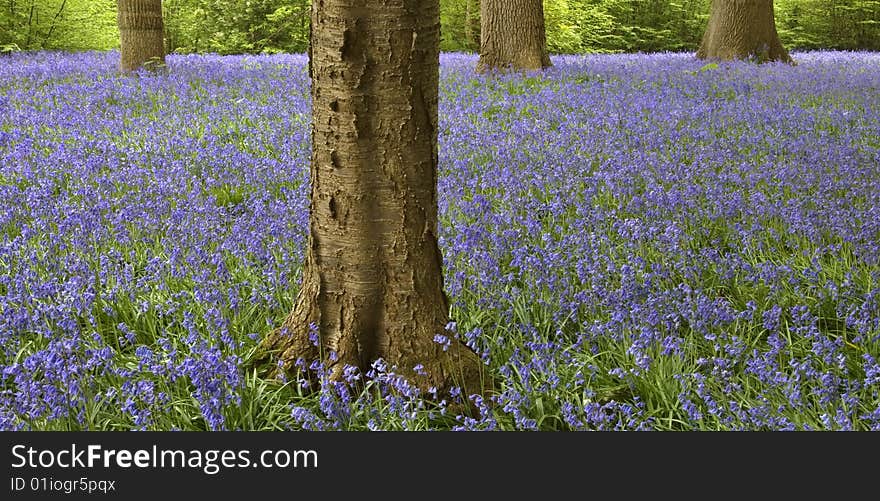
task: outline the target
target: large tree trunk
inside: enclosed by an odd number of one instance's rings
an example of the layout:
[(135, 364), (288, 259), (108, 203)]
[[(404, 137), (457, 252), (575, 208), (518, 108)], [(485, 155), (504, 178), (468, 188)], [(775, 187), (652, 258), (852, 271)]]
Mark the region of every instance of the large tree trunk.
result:
[[(293, 310), (280, 328), (263, 340), (263, 353), (276, 355), (287, 370), (300, 358), (308, 362), (320, 359), (331, 370), (334, 381), (342, 378), (345, 364), (365, 370), (379, 357), (422, 389), (459, 387), (479, 393), (481, 364), (476, 354), (460, 342), (454, 341), (448, 348), (434, 340), (436, 335), (447, 335), (448, 303), (443, 289), (442, 260), (437, 240), (438, 89), (439, 79), (439, 5), (437, 0), (325, 0), (312, 2), (312, 30), (310, 66), (313, 106), (310, 229), (302, 282)], [(310, 338), (310, 325), (317, 326), (317, 345)]]
[(161, 0), (118, 0), (117, 19), (120, 33), (121, 71), (128, 72), (143, 67), (154, 69), (164, 66), (165, 60), (164, 31)]
[(752, 58), (760, 62), (773, 61), (792, 62), (788, 53), (781, 43), (776, 30), (772, 0), (713, 0), (710, 11), (709, 21), (697, 54), (698, 58), (728, 60)]
[(481, 41), (480, 56), (477, 71), (502, 70), (508, 69), (519, 70), (541, 70), (551, 65), (547, 50), (543, 8), (543, 0), (481, 0)]

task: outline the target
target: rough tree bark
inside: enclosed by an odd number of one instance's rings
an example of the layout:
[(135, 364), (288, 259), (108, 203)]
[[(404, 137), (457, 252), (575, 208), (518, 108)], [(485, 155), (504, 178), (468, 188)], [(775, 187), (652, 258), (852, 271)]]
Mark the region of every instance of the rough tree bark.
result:
[(121, 71), (128, 72), (144, 67), (151, 69), (161, 68), (165, 62), (164, 31), (161, 0), (118, 0), (117, 20), (120, 33)]
[(539, 70), (552, 66), (546, 46), (545, 26), (542, 0), (481, 0), (481, 38), (480, 57), (477, 67), (477, 71), (503, 70), (507, 69), (520, 70)]
[[(312, 2), (312, 34), (310, 51), (313, 109), (309, 239), (301, 286), (293, 308), (280, 329), (270, 333), (262, 342), (260, 359), (276, 359), (286, 371), (299, 359), (325, 362), (334, 381), (342, 378), (346, 364), (366, 371), (379, 357), (423, 390), (434, 387), (441, 391), (456, 386), (473, 393), (481, 392), (481, 364), (477, 355), (462, 343), (454, 340), (448, 347), (434, 340), (437, 335), (447, 335), (448, 303), (443, 289), (442, 260), (437, 240), (438, 93), (439, 77), (439, 5), (437, 0), (326, 0)], [(310, 325), (317, 326), (317, 345), (310, 337)]]
[(792, 62), (791, 58), (779, 39), (776, 29), (772, 0), (712, 0), (709, 21), (697, 54), (697, 58), (729, 60), (752, 58), (760, 62), (773, 61)]

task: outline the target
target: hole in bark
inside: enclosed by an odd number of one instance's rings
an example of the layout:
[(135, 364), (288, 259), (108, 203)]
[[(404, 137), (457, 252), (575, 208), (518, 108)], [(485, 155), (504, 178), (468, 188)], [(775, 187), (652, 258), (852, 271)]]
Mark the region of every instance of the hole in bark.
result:
[(332, 151), (330, 155), (330, 159), (332, 167), (337, 169), (341, 168), (341, 165), (339, 159), (338, 153), (334, 150), (335, 151)]
[(331, 197), (329, 201), (329, 207), (330, 215), (333, 220), (337, 219), (337, 210), (336, 206), (335, 197)]
[(362, 139), (367, 139), (373, 137), (370, 120), (365, 115), (370, 111), (365, 109), (361, 115), (356, 113), (354, 119), (354, 125), (357, 138)]
[(330, 104), (329, 106), (332, 112), (338, 112), (339, 106), (338, 102), (337, 100), (333, 100)]
[(354, 33), (349, 29), (345, 29), (343, 33), (343, 43), (341, 49), (341, 56), (344, 61), (348, 61), (352, 60), (354, 55), (356, 42)]

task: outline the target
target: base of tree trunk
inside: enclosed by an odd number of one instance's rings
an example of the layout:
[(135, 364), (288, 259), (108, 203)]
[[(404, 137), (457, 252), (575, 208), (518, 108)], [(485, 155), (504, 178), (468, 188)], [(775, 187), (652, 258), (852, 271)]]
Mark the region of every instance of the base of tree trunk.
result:
[(142, 68), (150, 70), (164, 70), (165, 62), (164, 27), (160, 0), (120, 0), (118, 4), (117, 19), (120, 32), (120, 69), (124, 72), (129, 72)]
[(796, 64), (787, 51), (778, 42), (773, 45), (767, 44), (763, 44), (755, 48), (749, 48), (741, 46), (736, 47), (732, 46), (708, 47), (701, 46), (697, 53), (699, 59), (728, 61), (741, 60), (747, 60), (760, 63), (769, 62), (780, 62), (792, 64)]
[(477, 73), (525, 71), (540, 71), (553, 66), (547, 53), (535, 55), (531, 57), (524, 55), (513, 61), (499, 59), (481, 55), (476, 68)]
[(129, 76), (136, 77), (139, 72), (146, 72), (146, 74), (155, 76), (158, 75), (168, 75), (170, 72), (166, 62), (164, 58), (150, 58), (139, 65), (127, 67), (120, 65), (120, 74)]
[(696, 56), (701, 59), (730, 60), (750, 60), (761, 63), (775, 61), (789, 63), (793, 61), (786, 49), (781, 44), (775, 26), (772, 0), (713, 0), (711, 7), (709, 21)]
[(550, 67), (551, 63), (547, 49), (543, 5), (542, 0), (482, 0), (481, 5), (481, 33), (480, 56), (476, 69), (479, 73), (495, 71), (539, 71)]
[[(474, 394), (487, 397), (495, 391), (494, 380), (479, 356), (462, 341), (449, 335), (449, 343), (445, 345), (434, 343), (433, 353), (410, 353), (400, 350), (381, 357), (390, 372), (401, 376), (417, 388), (426, 399), (435, 394), (437, 400), (451, 402), (447, 408), (452, 412), (462, 412), (477, 416), (479, 412), (468, 397)], [(322, 363), (330, 382), (345, 381), (345, 366), (357, 367), (362, 377), (370, 371), (372, 361), (365, 363), (349, 357), (328, 353), (315, 329), (302, 320), (302, 311), (295, 308), (283, 325), (265, 336), (248, 365), (249, 370), (256, 369), (261, 376), (271, 379), (282, 379), (293, 375), (307, 373), (314, 362)], [(307, 378), (311, 383), (305, 391), (318, 391), (322, 381)], [(450, 396), (456, 388), (461, 392), (463, 402), (456, 404)], [(419, 370), (413, 370), (417, 366), (421, 366)]]

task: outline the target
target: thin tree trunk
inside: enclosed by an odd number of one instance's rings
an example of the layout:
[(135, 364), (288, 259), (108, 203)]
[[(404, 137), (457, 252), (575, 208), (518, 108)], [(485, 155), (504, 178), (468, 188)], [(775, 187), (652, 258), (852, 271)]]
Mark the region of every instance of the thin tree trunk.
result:
[[(169, 30), (166, 32), (164, 28), (164, 14), (167, 7), (165, 6), (168, 4), (163, 4), (162, 10), (163, 16), (163, 32), (165, 36), (166, 40), (166, 53), (175, 51), (177, 45), (177, 41), (175, 37), (176, 33), (176, 30)], [(173, 13), (170, 13), (169, 18), (179, 19), (179, 14), (180, 10), (178, 5), (175, 5)]]
[[(312, 3), (310, 62), (313, 106), (310, 229), (302, 282), (294, 307), (281, 328), (263, 340), (261, 360), (273, 352), (287, 370), (299, 359), (324, 361), (335, 381), (341, 379), (346, 364), (367, 371), (379, 357), (423, 390), (463, 387), (472, 392), (480, 391), (480, 361), (462, 342), (453, 341), (447, 349), (435, 340), (436, 335), (447, 335), (448, 303), (443, 289), (442, 260), (437, 241), (437, 201), (439, 46), (439, 6), (437, 0), (326, 0)], [(317, 328), (310, 340), (310, 324)]]
[(710, 10), (710, 18), (696, 57), (704, 59), (715, 59), (728, 60), (752, 58), (760, 62), (772, 61), (793, 62), (788, 53), (781, 43), (776, 30), (772, 0), (713, 0)]
[(117, 17), (120, 33), (121, 71), (128, 72), (143, 67), (151, 69), (163, 68), (165, 61), (164, 31), (161, 0), (119, 0), (118, 5)]
[(545, 26), (542, 0), (481, 0), (481, 40), (480, 57), (477, 70), (482, 71), (511, 69), (516, 70), (539, 70), (552, 66), (546, 46)]
[(63, 0), (59, 9), (56, 13), (52, 20), (50, 27), (44, 39), (44, 46), (47, 45), (56, 26), (59, 17), (62, 13), (66, 5), (67, 0)]
[(24, 49), (29, 51), (35, 22), (34, 18), (35, 12), (35, 0), (32, 0), (31, 3), (28, 18), (28, 32), (26, 41)]
[(465, 0), (465, 8), (464, 31), (464, 36), (466, 43), (465, 48), (470, 50), (473, 39), (472, 19), (471, 8), (471, 0)]

